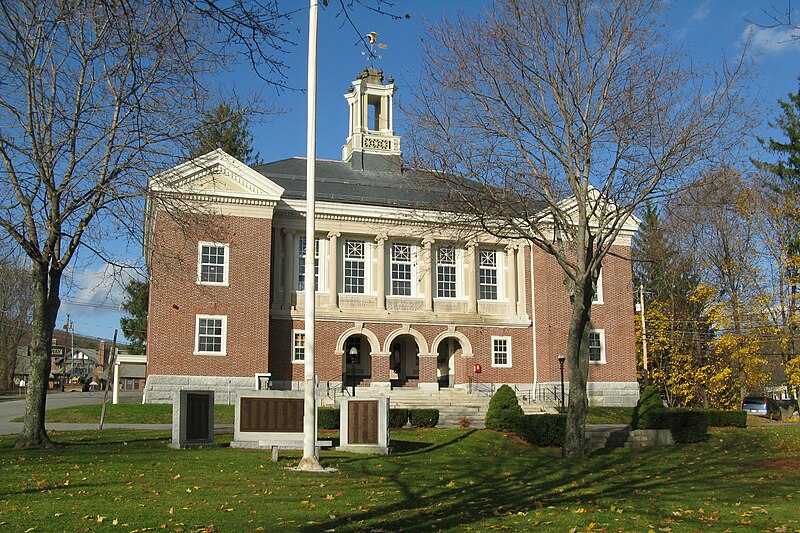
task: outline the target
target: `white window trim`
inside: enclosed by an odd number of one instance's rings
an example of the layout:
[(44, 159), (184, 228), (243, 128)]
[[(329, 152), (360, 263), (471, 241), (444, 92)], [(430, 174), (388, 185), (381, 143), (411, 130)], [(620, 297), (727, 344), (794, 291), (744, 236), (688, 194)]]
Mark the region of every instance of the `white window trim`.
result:
[[(316, 235), (315, 239), (319, 244), (319, 256), (317, 288), (316, 293), (327, 293), (327, 274), (328, 264), (327, 255), (328, 239)], [(300, 235), (295, 239), (294, 262), (294, 290), (297, 292), (305, 292), (299, 289), (299, 268), (305, 264), (301, 265), (300, 250), (300, 245), (301, 239), (306, 235)]]
[[(223, 356), (227, 355), (227, 315), (212, 315), (198, 314), (196, 317), (194, 338), (195, 336), (194, 355), (217, 356)], [(203, 351), (199, 351), (199, 323), (201, 319), (221, 319), (222, 323), (221, 348), (221, 352)]]
[(304, 340), (303, 351), (304, 359), (300, 360), (295, 358), (295, 338), (297, 334), (301, 334), (305, 335), (305, 330), (299, 329), (292, 329), (291, 342), (292, 340), (290, 358), (292, 364), (299, 364), (301, 365), (305, 363), (305, 338)]
[(595, 333), (599, 334), (600, 342), (601, 346), (600, 359), (599, 361), (592, 361), (590, 358), (590, 364), (606, 364), (606, 352), (605, 329), (591, 329), (589, 333)]
[[(229, 244), (223, 243), (204, 241), (198, 242), (197, 267), (197, 275), (196, 282), (198, 285), (219, 286), (229, 286), (229, 271), (230, 267)], [(204, 246), (222, 247), (224, 250), (223, 277), (223, 282), (218, 282), (202, 281), (202, 247)]]
[[(341, 239), (341, 243), (338, 244), (338, 261), (337, 268), (339, 269), (338, 278), (338, 282), (343, 294), (357, 297), (362, 296), (375, 296), (376, 292), (373, 286), (372, 277), (374, 250), (374, 244), (365, 238), (361, 237), (352, 236)], [(360, 241), (364, 243), (364, 293), (356, 293), (344, 292), (345, 285), (344, 281), (345, 271), (344, 265), (346, 260), (345, 253), (347, 241)]]
[(434, 249), (434, 265), (432, 289), (434, 300), (445, 300), (449, 301), (466, 300), (463, 287), (464, 271), (467, 267), (464, 258), (464, 250), (453, 245), (445, 244), (439, 247), (451, 247), (454, 249), (455, 263), (455, 297), (442, 297), (438, 296), (438, 247)]
[[(477, 270), (475, 271), (476, 295), (481, 302), (502, 302), (506, 301), (504, 284), (506, 271), (505, 264), (505, 254), (499, 250), (490, 248), (477, 248), (478, 257), (476, 259), (476, 266)], [(481, 267), (480, 262), (480, 250), (492, 250), (495, 254), (496, 265), (497, 293), (497, 299), (484, 299), (480, 298), (480, 271)]]
[(602, 275), (603, 273), (601, 268), (597, 281), (596, 286), (596, 290), (594, 296), (592, 303), (594, 305), (599, 305), (604, 303), (603, 292), (603, 279)]
[[(418, 248), (416, 244), (400, 241), (390, 242), (387, 248), (388, 256), (388, 267), (385, 278), (388, 279), (387, 296), (398, 299), (409, 298), (415, 298), (419, 297), (418, 271), (419, 259)], [(405, 244), (410, 246), (410, 275), (411, 295), (396, 295), (393, 293), (392, 276), (392, 268), (393, 262), (392, 260), (391, 249), (394, 244)]]
[[(491, 336), (491, 366), (495, 368), (512, 368), (512, 338), (509, 336)], [(496, 364), (495, 359), (495, 340), (505, 340), (507, 348), (507, 364)]]

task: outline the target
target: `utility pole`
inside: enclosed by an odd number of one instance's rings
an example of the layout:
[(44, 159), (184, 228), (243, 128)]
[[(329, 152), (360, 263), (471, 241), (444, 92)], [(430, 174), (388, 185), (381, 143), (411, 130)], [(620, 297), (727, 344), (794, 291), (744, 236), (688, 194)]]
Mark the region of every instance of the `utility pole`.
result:
[(648, 354), (647, 348), (646, 327), (645, 311), (644, 300), (644, 291), (643, 284), (640, 284), (640, 295), (639, 301), (641, 317), (642, 343), (642, 347), (644, 378), (644, 384), (646, 387), (649, 383)]

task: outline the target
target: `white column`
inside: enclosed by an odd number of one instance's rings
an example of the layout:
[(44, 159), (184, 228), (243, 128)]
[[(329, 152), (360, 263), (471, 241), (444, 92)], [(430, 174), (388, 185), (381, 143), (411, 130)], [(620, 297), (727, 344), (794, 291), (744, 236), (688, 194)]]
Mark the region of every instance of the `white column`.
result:
[(387, 239), (387, 234), (378, 234), (375, 239), (377, 244), (376, 249), (377, 261), (376, 266), (377, 300), (377, 310), (386, 310), (385, 285), (385, 243)]
[(478, 244), (474, 242), (470, 242), (467, 246), (465, 261), (466, 261), (466, 268), (464, 274), (466, 278), (465, 288), (469, 296), (468, 312), (473, 313), (478, 313), (478, 297), (477, 276)]
[(112, 400), (112, 404), (118, 404), (119, 386), (119, 375), (120, 363), (116, 361), (113, 368), (114, 375), (113, 379)]
[(283, 300), (283, 294), (285, 290), (283, 286), (283, 270), (285, 267), (286, 258), (282, 257), (283, 253), (283, 236), (280, 229), (275, 229), (273, 240), (273, 250), (271, 260), (271, 264), (274, 269), (272, 275), (272, 279), (276, 281), (272, 287), (272, 306), (279, 308)]
[(506, 247), (506, 263), (508, 266), (505, 278), (508, 286), (507, 295), (511, 308), (512, 312), (519, 315), (517, 291), (518, 273), (517, 250), (517, 245), (511, 244)]
[(328, 281), (329, 297), (328, 306), (335, 308), (338, 306), (338, 239), (340, 233), (331, 231), (327, 234), (328, 240)]
[(283, 273), (283, 309), (289, 309), (291, 306), (291, 297), (294, 287), (294, 280), (295, 272), (293, 259), (295, 250), (294, 239), (294, 231), (287, 229), (283, 229), (284, 244), (283, 249), (285, 253), (284, 258), (285, 265)]
[(425, 238), (422, 242), (422, 264), (425, 298), (424, 311), (433, 311), (433, 296), (434, 278), (435, 274), (432, 253), (432, 246), (435, 241), (429, 238)]

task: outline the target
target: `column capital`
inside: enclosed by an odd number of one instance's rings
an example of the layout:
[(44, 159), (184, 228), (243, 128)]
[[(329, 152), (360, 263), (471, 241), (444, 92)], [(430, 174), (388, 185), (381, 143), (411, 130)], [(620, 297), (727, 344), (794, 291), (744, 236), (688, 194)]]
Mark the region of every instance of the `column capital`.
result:
[(293, 235), (295, 232), (295, 230), (290, 228), (281, 228), (281, 233), (285, 235)]
[(431, 247), (436, 241), (434, 238), (430, 237), (424, 237), (421, 242), (424, 248), (430, 249)]
[(374, 240), (379, 244), (383, 244), (384, 242), (388, 240), (388, 234), (385, 232), (381, 232), (376, 235)]
[(470, 239), (466, 244), (466, 248), (472, 250), (473, 250), (481, 245), (480, 244), (476, 239)]
[(327, 237), (328, 239), (337, 238), (341, 236), (341, 233), (337, 231), (330, 231), (327, 233)]

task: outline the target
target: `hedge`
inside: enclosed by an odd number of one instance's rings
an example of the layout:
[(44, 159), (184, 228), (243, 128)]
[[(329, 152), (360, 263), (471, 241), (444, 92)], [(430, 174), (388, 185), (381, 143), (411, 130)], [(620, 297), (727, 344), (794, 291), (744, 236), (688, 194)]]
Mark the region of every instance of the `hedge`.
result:
[(335, 408), (327, 407), (319, 407), (318, 412), (317, 425), (319, 429), (340, 429), (340, 410)]
[(509, 386), (504, 384), (495, 392), (490, 401), (485, 418), (485, 427), (497, 431), (514, 431), (516, 419), (524, 414), (521, 407), (520, 407), (515, 393)]
[(408, 421), (409, 417), (408, 409), (394, 409), (390, 408), (388, 417), (389, 427), (392, 428), (401, 428), (405, 426)]
[(664, 407), (658, 388), (654, 386), (646, 386), (633, 412), (631, 424), (633, 429), (663, 429), (654, 427), (650, 416), (654, 413), (662, 411)]
[(431, 428), (437, 426), (439, 419), (439, 411), (436, 409), (409, 409), (409, 417), (412, 427), (419, 428)]
[(746, 427), (747, 423), (747, 412), (740, 410), (701, 409), (698, 409), (697, 412), (703, 413), (706, 419), (707, 426), (712, 427)]
[(706, 415), (700, 411), (680, 408), (670, 409), (662, 407), (660, 410), (651, 410), (648, 416), (649, 425), (646, 429), (670, 429), (675, 442), (680, 443), (688, 443), (701, 442), (707, 440), (708, 436), (707, 431), (707, 422)]
[(564, 443), (567, 414), (538, 414), (536, 415), (523, 415), (516, 418), (515, 423), (514, 431), (517, 436), (530, 444), (543, 447), (553, 446), (562, 447)]

